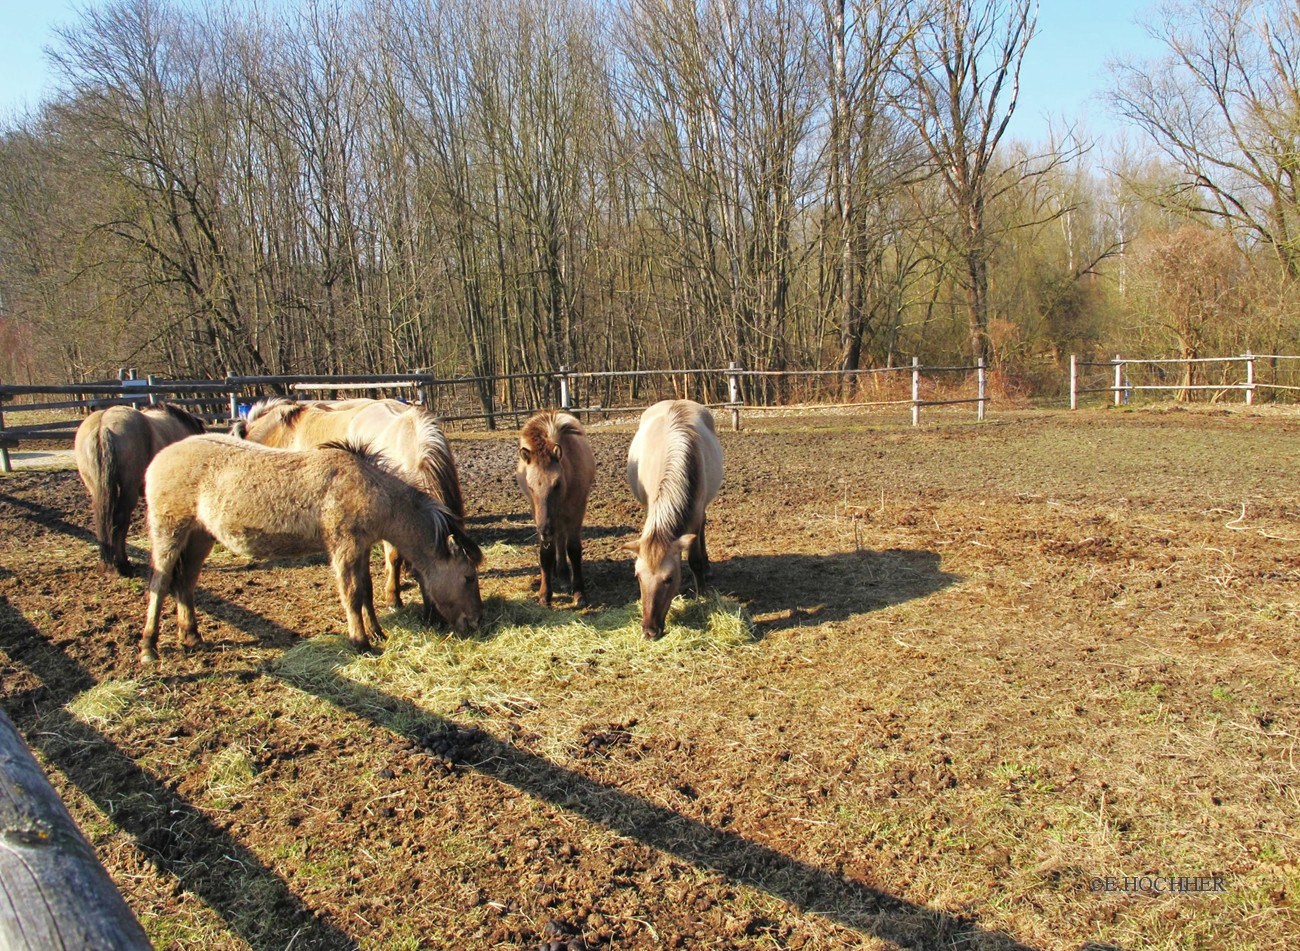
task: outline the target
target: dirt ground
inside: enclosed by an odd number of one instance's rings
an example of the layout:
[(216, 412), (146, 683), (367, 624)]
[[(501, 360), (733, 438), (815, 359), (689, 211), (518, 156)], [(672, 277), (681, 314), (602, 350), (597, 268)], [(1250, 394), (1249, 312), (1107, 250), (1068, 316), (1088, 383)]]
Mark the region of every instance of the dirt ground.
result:
[[(742, 643), (648, 642), (599, 622), (637, 600), (630, 562), (618, 547), (638, 530), (640, 513), (621, 478), (630, 426), (593, 426), (599, 480), (587, 517), (588, 610), (554, 616), (591, 624), (589, 642), (557, 646), (558, 627), (493, 651), (494, 624), (429, 668), (353, 657), (337, 641), (346, 627), (325, 562), (249, 566), (218, 549), (198, 582), (203, 650), (181, 653), (169, 611), (156, 668), (136, 662), (145, 598), (141, 580), (106, 580), (97, 572), (85, 494), (73, 470), (25, 471), (0, 478), (0, 698), (158, 948), (1276, 948), (1300, 945), (1300, 783), (1294, 753), (1300, 729), (1300, 416), (1285, 412), (1143, 411), (1027, 412), (912, 429), (865, 415), (747, 419), (744, 432), (722, 432), (727, 479), (710, 515), (708, 540), (717, 591), (745, 608), (754, 630)], [(527, 512), (513, 480), (514, 441), (506, 434), (454, 438), (473, 534), (488, 551), (482, 588), (499, 611), (527, 603), (535, 564)], [(307, 677), (288, 662), (309, 638), (334, 660)], [(1172, 893), (1158, 881), (1201, 876), (1220, 880), (1220, 890)], [(131, 553), (148, 558), (139, 517)], [(436, 648), (449, 634), (416, 632)]]

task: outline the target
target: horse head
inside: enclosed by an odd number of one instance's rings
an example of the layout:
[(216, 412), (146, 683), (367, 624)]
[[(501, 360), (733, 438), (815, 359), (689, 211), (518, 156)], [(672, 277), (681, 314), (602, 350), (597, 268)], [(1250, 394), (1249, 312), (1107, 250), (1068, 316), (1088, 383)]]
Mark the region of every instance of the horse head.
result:
[(459, 635), (465, 636), (477, 630), (482, 616), (482, 603), (478, 575), (478, 569), (483, 559), (481, 549), (464, 531), (458, 519), (442, 504), (426, 497), (421, 504), (424, 518), (429, 522), (428, 531), (420, 533), (419, 551), (401, 552), (408, 559), (419, 584), (424, 604), (424, 617), (427, 623), (440, 618)]
[(648, 639), (658, 639), (664, 635), (667, 614), (671, 605), (681, 588), (681, 556), (689, 551), (696, 538), (696, 534), (687, 534), (675, 539), (665, 539), (652, 536), (638, 539), (623, 546), (625, 550), (636, 555), (635, 572), (640, 589), (642, 612), (642, 632)]
[(529, 428), (521, 434), (517, 467), (517, 480), (522, 490), (532, 503), (535, 524), (543, 547), (548, 547), (554, 543), (554, 518), (564, 494), (565, 475), (562, 446), (546, 432)]

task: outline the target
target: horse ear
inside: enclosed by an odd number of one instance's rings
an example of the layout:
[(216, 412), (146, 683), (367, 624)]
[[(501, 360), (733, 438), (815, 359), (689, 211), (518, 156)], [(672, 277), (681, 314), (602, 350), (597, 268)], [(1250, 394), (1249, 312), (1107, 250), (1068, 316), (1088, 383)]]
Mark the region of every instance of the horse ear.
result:
[(639, 556), (641, 552), (641, 544), (639, 538), (624, 543), (620, 546), (620, 550)]
[(531, 461), (531, 452), (527, 447), (521, 446), (519, 449), (519, 456), (524, 464), (529, 464)]
[(447, 538), (447, 545), (450, 556), (454, 558), (460, 554), (461, 549), (454, 536), (449, 534)]
[(562, 454), (562, 448), (559, 444), (555, 444), (551, 451), (551, 455), (554, 461), (558, 462), (561, 458)]
[(675, 543), (681, 553), (687, 553), (696, 540), (696, 534), (691, 533), (681, 536)]

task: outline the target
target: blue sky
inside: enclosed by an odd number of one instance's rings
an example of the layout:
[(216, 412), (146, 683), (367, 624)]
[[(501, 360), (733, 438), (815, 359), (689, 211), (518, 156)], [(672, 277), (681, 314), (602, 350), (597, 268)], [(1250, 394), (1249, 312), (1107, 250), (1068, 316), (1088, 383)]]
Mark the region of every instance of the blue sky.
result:
[[(1038, 33), (1031, 45), (1023, 67), (1021, 97), (1009, 134), (1032, 143), (1045, 139), (1050, 121), (1058, 127), (1076, 121), (1084, 134), (1103, 135), (1116, 128), (1097, 94), (1107, 86), (1106, 61), (1113, 56), (1152, 56), (1157, 50), (1133, 20), (1150, 5), (1143, 0), (1041, 0)], [(0, 0), (0, 121), (36, 105), (54, 86), (43, 48), (55, 42), (54, 28), (74, 22), (83, 3), (70, 0)]]

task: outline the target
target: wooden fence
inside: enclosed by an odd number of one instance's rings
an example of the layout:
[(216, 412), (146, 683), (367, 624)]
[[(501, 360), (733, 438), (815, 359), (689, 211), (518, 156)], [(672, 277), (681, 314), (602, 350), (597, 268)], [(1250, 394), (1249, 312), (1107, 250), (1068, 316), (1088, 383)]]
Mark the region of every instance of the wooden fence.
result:
[[(485, 377), (440, 378), (430, 374), (228, 376), (221, 380), (160, 380), (123, 371), (119, 380), (49, 386), (0, 385), (0, 463), (10, 472), (9, 450), (22, 438), (71, 438), (85, 413), (112, 405), (142, 406), (164, 399), (197, 414), (216, 429), (234, 423), (255, 400), (274, 394), (326, 398), (361, 393), (398, 397), (424, 404), (455, 429), (475, 421), (495, 430), (500, 423), (515, 426), (542, 407), (559, 406), (588, 419), (638, 411), (661, 398), (692, 398), (712, 408), (729, 410), (734, 429), (740, 429), (742, 410), (794, 412), (832, 407), (909, 407), (913, 425), (920, 425), (923, 407), (975, 404), (977, 420), (985, 419), (988, 401), (986, 372), (982, 362), (974, 366), (922, 366), (916, 357), (910, 365), (851, 371), (745, 370), (735, 363), (723, 369), (701, 369), (585, 372), (563, 367), (553, 373), (510, 374)], [(14, 426), (5, 419), (22, 413), (60, 417)]]
[[(1129, 402), (1136, 394), (1151, 391), (1177, 392), (1182, 399), (1196, 393), (1210, 393), (1215, 400), (1227, 393), (1242, 392), (1245, 405), (1254, 405), (1257, 393), (1283, 395), (1300, 391), (1300, 363), (1291, 364), (1287, 361), (1300, 361), (1300, 355), (1262, 355), (1249, 353), (1238, 356), (1198, 358), (1127, 359), (1118, 355), (1113, 360), (1101, 362), (1081, 360), (1071, 354), (1069, 386), (1071, 409), (1077, 409), (1080, 394), (1108, 393), (1116, 406)], [(1196, 382), (1196, 369), (1220, 367), (1220, 379), (1216, 382)], [(1088, 385), (1087, 370), (1103, 371), (1105, 385)], [(1165, 376), (1170, 369), (1180, 372), (1184, 378), (1178, 382), (1166, 381)], [(1271, 379), (1261, 379), (1261, 364), (1271, 370)]]
[(106, 951), (147, 951), (151, 946), (145, 933), (8, 717), (0, 710), (0, 947), (7, 949), (102, 949)]

